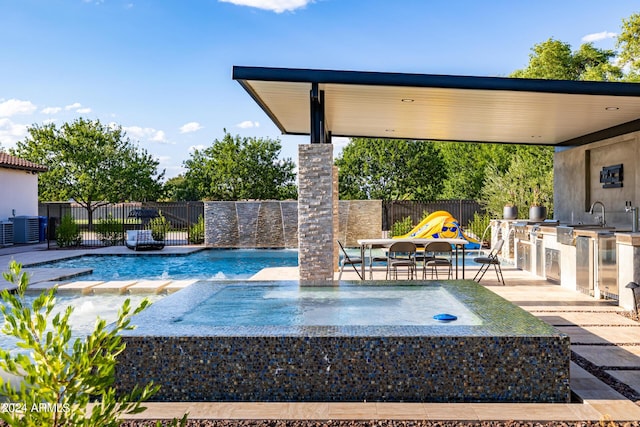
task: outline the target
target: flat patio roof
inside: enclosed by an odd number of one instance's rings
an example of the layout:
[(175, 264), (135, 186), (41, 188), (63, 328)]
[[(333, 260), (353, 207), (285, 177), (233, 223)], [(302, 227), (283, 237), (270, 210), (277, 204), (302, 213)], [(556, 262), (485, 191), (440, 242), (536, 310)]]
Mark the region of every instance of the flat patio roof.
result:
[(569, 146), (580, 145), (640, 130), (640, 84), (631, 83), (546, 80), (440, 75), (233, 66), (233, 76), (252, 97), (284, 134), (311, 135), (312, 142), (330, 142), (332, 136), (406, 139)]

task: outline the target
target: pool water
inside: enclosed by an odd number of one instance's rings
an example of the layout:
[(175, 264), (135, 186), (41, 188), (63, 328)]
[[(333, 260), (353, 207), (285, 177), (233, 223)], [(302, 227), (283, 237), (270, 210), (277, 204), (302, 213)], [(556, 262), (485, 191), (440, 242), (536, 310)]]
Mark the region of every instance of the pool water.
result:
[[(64, 313), (68, 306), (72, 306), (74, 310), (70, 317), (69, 322), (71, 326), (72, 334), (72, 338), (83, 338), (93, 332), (98, 317), (105, 320), (109, 325), (117, 320), (118, 312), (126, 299), (130, 299), (132, 310), (140, 304), (145, 297), (136, 295), (125, 296), (121, 295), (77, 296), (64, 296), (56, 295), (56, 304), (50, 318), (52, 319), (58, 313)], [(15, 338), (0, 333), (0, 347), (14, 351), (23, 351), (18, 349), (17, 350)], [(25, 300), (26, 304), (31, 305), (38, 295), (26, 295)], [(146, 297), (152, 303), (164, 297), (159, 295), (150, 295)], [(4, 318), (0, 313), (0, 329), (4, 323)], [(1, 300), (0, 303), (5, 304)]]
[(249, 278), (264, 268), (273, 267), (293, 267), (298, 265), (298, 252), (293, 250), (243, 249), (233, 250), (204, 250), (187, 255), (166, 255), (154, 254), (120, 256), (112, 255), (92, 255), (59, 261), (40, 266), (54, 268), (93, 268), (93, 274), (82, 277), (87, 280), (167, 279), (236, 280)]
[(226, 326), (355, 326), (404, 325), (434, 325), (443, 323), (434, 319), (434, 315), (446, 312), (457, 316), (457, 320), (449, 324), (466, 325), (480, 325), (482, 320), (442, 287), (399, 286), (395, 287), (361, 286), (357, 288), (333, 287), (302, 287), (298, 285), (265, 285), (248, 287), (244, 284), (226, 286), (175, 320), (183, 325)]

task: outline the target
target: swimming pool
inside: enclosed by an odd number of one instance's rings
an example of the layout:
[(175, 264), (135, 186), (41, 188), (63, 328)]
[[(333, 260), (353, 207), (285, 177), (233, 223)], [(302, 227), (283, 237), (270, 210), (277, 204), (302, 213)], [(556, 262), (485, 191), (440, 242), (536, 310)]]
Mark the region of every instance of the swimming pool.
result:
[[(209, 282), (197, 283), (186, 289), (166, 297), (132, 320), (139, 328), (122, 334), (127, 347), (119, 357), (116, 373), (117, 389), (129, 392), (135, 385), (151, 381), (162, 386), (154, 401), (253, 401), (360, 402), (364, 401), (421, 402), (570, 402), (569, 375), (570, 345), (568, 336), (473, 281), (383, 282), (340, 282), (339, 286), (305, 287), (296, 282)], [(468, 320), (432, 324), (423, 320), (442, 308), (429, 308), (426, 300), (446, 298), (447, 293), (454, 298), (457, 305), (446, 308), (460, 315), (462, 307), (473, 316)], [(399, 299), (423, 301), (416, 305), (419, 323), (407, 318), (396, 323), (378, 320), (374, 313), (386, 310), (401, 319), (407, 306), (397, 305)], [(272, 310), (275, 305), (305, 309), (311, 322), (301, 322), (296, 310), (284, 315), (290, 322), (282, 322), (281, 316), (264, 316), (262, 312)], [(347, 321), (355, 316), (352, 309), (371, 308), (367, 321)], [(243, 303), (244, 316), (230, 316)]]
[[(131, 307), (137, 307), (145, 297), (153, 303), (164, 297), (157, 295), (150, 295), (146, 296), (132, 295), (125, 296), (121, 295), (82, 296), (78, 295), (71, 296), (63, 295), (56, 295), (56, 304), (52, 312), (51, 319), (58, 313), (64, 313), (68, 306), (72, 306), (74, 310), (69, 320), (73, 338), (82, 338), (90, 334), (94, 329), (97, 317), (100, 317), (110, 324), (116, 321), (119, 310), (126, 299), (131, 299)], [(0, 334), (0, 347), (14, 351), (23, 351), (16, 347), (16, 340), (12, 337), (8, 336), (4, 334)], [(32, 304), (38, 295), (25, 295), (26, 304)], [(4, 322), (4, 318), (0, 314), (0, 329)]]
[(294, 250), (242, 249), (224, 250), (220, 248), (200, 251), (186, 255), (141, 254), (123, 255), (90, 255), (68, 259), (42, 265), (38, 267), (57, 268), (92, 268), (94, 273), (82, 277), (89, 280), (170, 279), (232, 280), (247, 279), (265, 268), (272, 267), (298, 266), (298, 252)]
[(174, 320), (184, 326), (267, 326), (371, 326), (436, 325), (443, 324), (433, 316), (442, 313), (456, 313), (455, 325), (480, 325), (482, 320), (443, 287), (409, 286), (385, 287), (377, 286), (341, 287), (322, 287), (280, 283), (248, 287), (244, 284), (226, 286), (198, 303), (181, 317)]

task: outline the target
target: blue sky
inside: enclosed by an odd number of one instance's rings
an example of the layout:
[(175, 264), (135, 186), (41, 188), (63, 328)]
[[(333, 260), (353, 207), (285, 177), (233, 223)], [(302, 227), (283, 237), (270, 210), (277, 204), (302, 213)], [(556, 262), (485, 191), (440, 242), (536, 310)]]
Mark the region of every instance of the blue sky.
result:
[[(282, 156), (297, 160), (297, 144), (308, 142), (307, 138), (282, 135), (231, 75), (233, 65), (332, 69), (487, 76), (504, 76), (527, 65), (531, 47), (552, 37), (577, 47), (585, 41), (593, 41), (598, 48), (613, 48), (624, 18), (640, 11), (633, 0), (483, 0), (135, 0), (0, 0), (0, 38), (3, 46), (0, 65), (0, 145), (6, 149), (25, 138), (27, 126), (54, 121), (57, 125), (82, 117), (121, 125), (130, 137), (157, 158), (169, 178), (178, 174), (193, 147), (205, 147), (224, 135), (224, 130), (244, 136), (280, 138), (283, 145)], [(335, 141), (337, 151), (346, 141)]]

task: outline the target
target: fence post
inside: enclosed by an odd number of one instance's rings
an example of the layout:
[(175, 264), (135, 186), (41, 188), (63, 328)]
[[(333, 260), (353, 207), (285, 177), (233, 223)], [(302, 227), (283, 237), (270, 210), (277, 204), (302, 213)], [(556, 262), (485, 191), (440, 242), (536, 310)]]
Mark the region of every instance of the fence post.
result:
[(121, 209), (122, 233), (122, 243), (123, 245), (126, 240), (126, 235), (125, 216), (125, 206), (124, 201), (121, 205)]
[(190, 242), (190, 227), (191, 223), (190, 210), (190, 202), (187, 202), (187, 207), (186, 205), (187, 211), (187, 246)]

